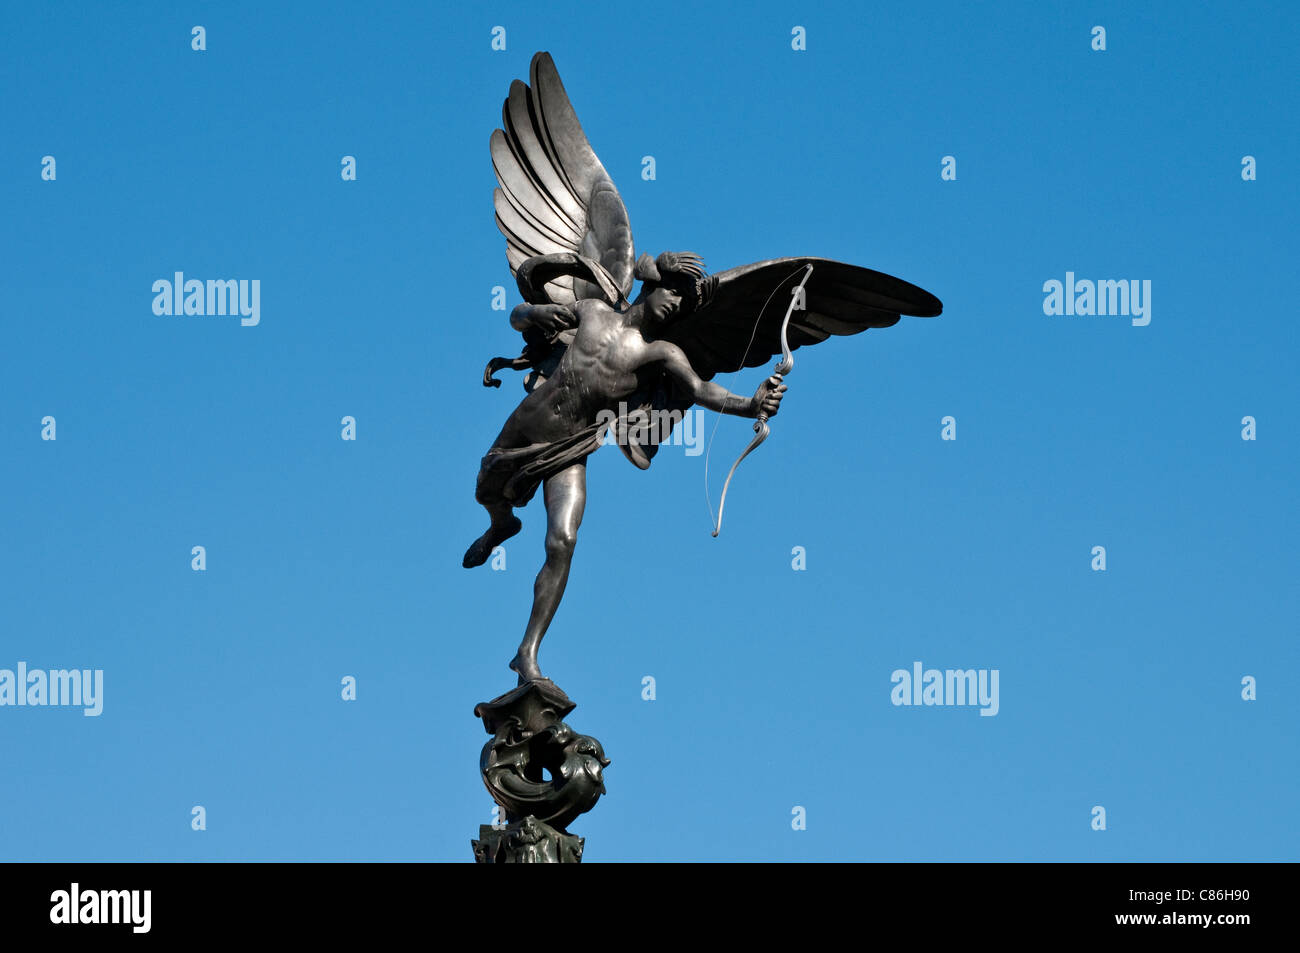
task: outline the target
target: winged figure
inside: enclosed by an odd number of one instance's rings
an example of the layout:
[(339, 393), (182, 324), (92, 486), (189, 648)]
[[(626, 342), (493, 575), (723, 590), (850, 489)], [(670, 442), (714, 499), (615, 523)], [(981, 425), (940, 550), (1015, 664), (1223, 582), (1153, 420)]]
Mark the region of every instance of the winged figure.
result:
[[(484, 370), (484, 386), (500, 386), (494, 375), (504, 367), (528, 371), (523, 398), (482, 460), (475, 495), (490, 517), (490, 527), (467, 549), (462, 565), (478, 566), (522, 527), (513, 510), (527, 504), (541, 486), (547, 518), (544, 565), (537, 577), (532, 610), (521, 645), (510, 664), (522, 683), (542, 679), (537, 651), (564, 593), (586, 501), (586, 458), (611, 436), (631, 462), (645, 470), (667, 433), (643, 422), (681, 419), (652, 411), (682, 411), (695, 404), (723, 413), (765, 421), (777, 413), (786, 387), (779, 373), (766, 378), (751, 397), (735, 395), (711, 380), (718, 374), (761, 365), (802, 346), (897, 323), (902, 315), (939, 316), (941, 301), (918, 287), (880, 272), (822, 258), (782, 257), (707, 275), (702, 259), (691, 252), (636, 255), (627, 211), (614, 184), (587, 140), (549, 53), (538, 52), (531, 61), (529, 85), (515, 79), (503, 106), (502, 127), (491, 133), (490, 150), (498, 185), (493, 194), (497, 225), (505, 237), (507, 257), (524, 302), (513, 310), (509, 323), (524, 336), (519, 358), (494, 358)], [(766, 307), (783, 287), (798, 291), (787, 309)]]

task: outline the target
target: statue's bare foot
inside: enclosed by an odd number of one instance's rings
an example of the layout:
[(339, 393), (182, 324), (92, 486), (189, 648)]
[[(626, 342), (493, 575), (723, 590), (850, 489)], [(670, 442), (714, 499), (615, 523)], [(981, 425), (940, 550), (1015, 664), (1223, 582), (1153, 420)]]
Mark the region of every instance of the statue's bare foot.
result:
[(518, 674), (520, 686), (528, 681), (543, 680), (543, 676), (535, 658), (524, 657), (521, 653), (517, 653), (510, 663), (509, 668)]
[(462, 564), (464, 568), (473, 568), (485, 563), (496, 546), (517, 534), (522, 527), (521, 520), (511, 515), (500, 522), (493, 522), (487, 531), (469, 547), (464, 556)]

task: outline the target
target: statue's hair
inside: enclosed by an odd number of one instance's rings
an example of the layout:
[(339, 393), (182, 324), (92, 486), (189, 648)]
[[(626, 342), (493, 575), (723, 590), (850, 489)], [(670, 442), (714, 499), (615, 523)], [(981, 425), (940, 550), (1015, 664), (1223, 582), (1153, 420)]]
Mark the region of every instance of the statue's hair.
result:
[(709, 302), (716, 287), (716, 278), (706, 274), (704, 262), (700, 256), (691, 252), (663, 252), (654, 260), (647, 254), (642, 254), (636, 264), (634, 275), (643, 282), (643, 295), (659, 286), (666, 286), (682, 295), (683, 301), (681, 314), (685, 315), (705, 307)]

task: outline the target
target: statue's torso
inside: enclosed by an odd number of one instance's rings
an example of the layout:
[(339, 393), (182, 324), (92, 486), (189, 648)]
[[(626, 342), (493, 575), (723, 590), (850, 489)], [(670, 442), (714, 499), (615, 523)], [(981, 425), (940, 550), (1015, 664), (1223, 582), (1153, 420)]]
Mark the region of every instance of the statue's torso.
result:
[(576, 333), (550, 376), (529, 394), (516, 413), (531, 442), (559, 439), (590, 425), (602, 410), (617, 410), (619, 402), (636, 392), (641, 384), (638, 373), (645, 361), (647, 344), (638, 329), (628, 326), (622, 315), (599, 300), (585, 300), (574, 306), (580, 320)]

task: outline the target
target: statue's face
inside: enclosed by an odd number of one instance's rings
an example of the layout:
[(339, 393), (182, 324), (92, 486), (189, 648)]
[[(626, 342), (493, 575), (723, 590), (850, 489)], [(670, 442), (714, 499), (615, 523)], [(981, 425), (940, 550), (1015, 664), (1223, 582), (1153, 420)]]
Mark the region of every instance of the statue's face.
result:
[(681, 296), (669, 288), (661, 286), (653, 290), (647, 297), (645, 301), (646, 312), (651, 325), (661, 325), (666, 323), (670, 320), (679, 312), (682, 302)]

